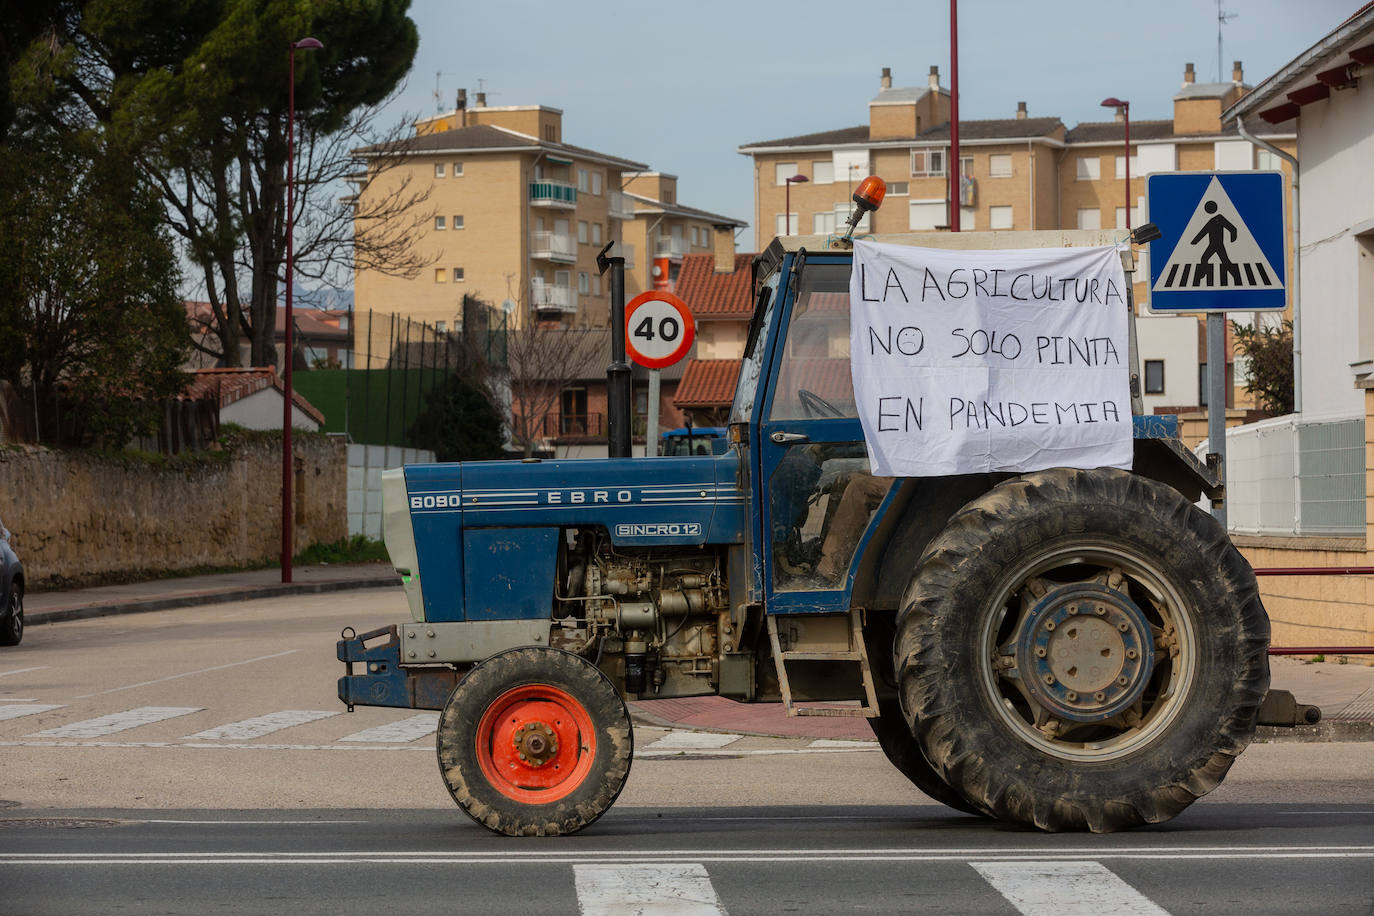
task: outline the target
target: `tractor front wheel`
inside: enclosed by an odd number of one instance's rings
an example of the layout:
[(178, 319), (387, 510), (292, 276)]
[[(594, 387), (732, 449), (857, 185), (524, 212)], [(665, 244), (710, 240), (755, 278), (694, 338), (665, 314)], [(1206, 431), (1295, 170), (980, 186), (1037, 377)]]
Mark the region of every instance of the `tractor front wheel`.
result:
[(596, 820), (615, 802), (629, 774), (634, 741), (627, 708), (611, 682), (590, 662), (565, 651), (543, 647), (527, 647), (499, 653), (470, 670), (452, 691), (441, 713), (436, 742), (440, 771), (453, 798), (468, 816), (495, 832), (513, 836), (544, 836), (576, 833)]

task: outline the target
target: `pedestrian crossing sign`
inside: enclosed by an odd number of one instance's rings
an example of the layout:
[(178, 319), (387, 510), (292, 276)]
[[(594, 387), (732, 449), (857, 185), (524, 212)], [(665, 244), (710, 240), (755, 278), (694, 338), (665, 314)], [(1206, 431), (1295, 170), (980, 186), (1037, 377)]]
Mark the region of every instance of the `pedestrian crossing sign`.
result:
[(1179, 172), (1150, 174), (1147, 178), (1147, 197), (1150, 219), (1160, 229), (1161, 237), (1150, 244), (1150, 308), (1155, 311), (1283, 310), (1287, 302), (1282, 174), (1277, 171), (1245, 171), (1241, 172)]

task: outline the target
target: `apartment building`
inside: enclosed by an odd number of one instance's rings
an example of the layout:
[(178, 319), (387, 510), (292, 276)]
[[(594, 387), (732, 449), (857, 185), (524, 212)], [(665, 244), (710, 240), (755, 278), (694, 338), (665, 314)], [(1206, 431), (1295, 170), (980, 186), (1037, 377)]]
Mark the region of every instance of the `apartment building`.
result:
[(665, 284), (675, 262), (690, 251), (712, 251), (717, 244), (733, 244), (734, 232), (743, 222), (678, 204), (676, 176), (650, 171), (647, 164), (563, 142), (563, 111), (543, 105), (487, 106), (482, 92), (470, 108), (461, 89), (455, 110), (416, 122), (415, 135), (404, 142), (358, 150), (369, 169), (354, 206), (360, 232), (365, 214), (400, 188), (424, 192), (424, 199), (390, 218), (394, 226), (414, 225), (412, 245), (427, 265), (417, 276), (401, 277), (362, 263), (355, 272), (355, 308), (397, 314), (447, 331), (460, 324), (463, 295), (470, 293), (508, 310), (515, 325), (530, 319), (552, 326), (606, 326), (610, 318), (609, 281), (598, 273), (595, 255), (613, 238), (627, 263), (627, 296), (652, 287), (654, 267), (661, 266)]
[[(859, 233), (922, 231), (949, 227), (950, 143), (948, 92), (940, 86), (938, 68), (932, 66), (925, 87), (894, 88), (890, 68), (883, 68), (878, 94), (869, 101), (867, 125), (745, 144), (737, 149), (754, 160), (755, 215), (762, 246), (770, 235), (829, 234), (842, 227), (852, 208), (852, 188), (870, 172), (886, 179), (888, 191), (883, 207), (860, 222)], [(960, 224), (961, 230), (1126, 229), (1126, 158), (1124, 117), (1066, 127), (1058, 117), (1030, 117), (1026, 103), (1018, 102), (1013, 118), (960, 121)], [(1130, 123), (1131, 226), (1144, 222), (1145, 175), (1158, 171), (1288, 169), (1279, 159), (1242, 139), (1234, 123), (1223, 124), (1221, 113), (1248, 91), (1239, 61), (1229, 82), (1197, 84), (1193, 65), (1187, 63), (1170, 119)], [(1141, 263), (1134, 290), (1139, 314), (1146, 409), (1204, 404), (1200, 380), (1206, 352), (1198, 347), (1197, 316), (1154, 316), (1148, 311), (1148, 263)], [(1293, 123), (1269, 124), (1257, 118), (1246, 129), (1287, 152), (1295, 147)], [(1242, 389), (1235, 403), (1247, 402)]]

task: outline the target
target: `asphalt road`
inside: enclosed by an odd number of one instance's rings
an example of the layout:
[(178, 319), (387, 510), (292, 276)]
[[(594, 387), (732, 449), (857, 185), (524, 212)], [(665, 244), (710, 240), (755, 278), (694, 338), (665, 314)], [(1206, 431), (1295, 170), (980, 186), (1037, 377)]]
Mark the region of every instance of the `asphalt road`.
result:
[(432, 753), (432, 713), (362, 708), (349, 716), (335, 698), (334, 640), (344, 624), (362, 630), (406, 617), (400, 596), (373, 591), (243, 603), (32, 627), (21, 646), (0, 655), (0, 877), (0, 913), (357, 912), (383, 907), (404, 912), (802, 912), (1159, 913), (1374, 913), (1374, 743), (1254, 745), (1242, 756), (1221, 788), (1167, 825), (1108, 836), (1042, 835), (959, 815), (921, 798), (870, 744), (636, 730), (636, 763), (621, 801), (595, 826), (573, 839), (511, 840), (490, 835), (463, 817), (441, 786)]

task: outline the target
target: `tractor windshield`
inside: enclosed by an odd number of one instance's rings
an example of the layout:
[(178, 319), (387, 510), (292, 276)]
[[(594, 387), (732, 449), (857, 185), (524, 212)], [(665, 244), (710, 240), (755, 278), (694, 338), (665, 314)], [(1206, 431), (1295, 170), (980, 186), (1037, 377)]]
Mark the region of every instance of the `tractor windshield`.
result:
[(808, 263), (803, 270), (788, 326), (785, 345), (780, 354), (777, 387), (769, 417), (774, 420), (857, 416), (850, 366), (850, 311), (849, 290), (850, 266), (846, 263)]
[(758, 295), (764, 311), (761, 316), (757, 316), (747, 351), (740, 370), (730, 420), (731, 424), (748, 422), (751, 418), (760, 376), (763, 356), (777, 309), (776, 298), (781, 271), (775, 268), (761, 285)]

